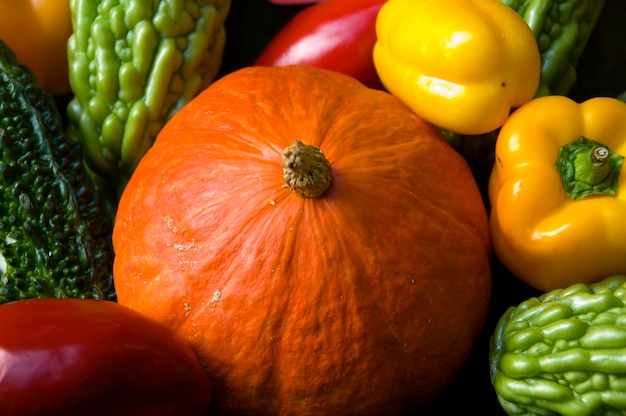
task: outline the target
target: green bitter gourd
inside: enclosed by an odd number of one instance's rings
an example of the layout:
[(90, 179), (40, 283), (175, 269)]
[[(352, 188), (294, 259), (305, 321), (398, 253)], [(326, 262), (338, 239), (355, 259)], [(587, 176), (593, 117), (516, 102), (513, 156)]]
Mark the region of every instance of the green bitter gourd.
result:
[(553, 95), (567, 95), (576, 80), (576, 67), (579, 59), (583, 52), (605, 4), (605, 0), (499, 0), (513, 9), (525, 20), (534, 34), (538, 44), (541, 57), (541, 68), (540, 85), (536, 96)]
[(221, 65), (225, 43), (225, 22), (230, 6), (230, 0), (70, 0), (73, 31), (68, 43), (69, 76), (74, 97), (68, 105), (69, 133), (84, 143), (86, 151), (85, 162), (99, 186), (115, 185), (117, 195), (121, 192), (140, 159), (151, 146), (161, 128), (169, 118), (199, 92), (210, 84), (217, 75)]
[(70, 140), (64, 130), (63, 122), (53, 97), (43, 91), (29, 68), (18, 62), (10, 48), (0, 41), (0, 303), (29, 298), (41, 297), (115, 299), (112, 272), (113, 254), (110, 241), (112, 226), (102, 214), (100, 197), (83, 164), (83, 151), (80, 143)]
[(491, 380), (502, 408), (510, 415), (567, 416), (609, 416), (626, 414), (626, 275), (615, 275), (593, 284), (576, 284), (566, 288), (554, 290), (521, 302), (518, 306), (509, 308), (501, 317), (491, 338), (490, 355)]

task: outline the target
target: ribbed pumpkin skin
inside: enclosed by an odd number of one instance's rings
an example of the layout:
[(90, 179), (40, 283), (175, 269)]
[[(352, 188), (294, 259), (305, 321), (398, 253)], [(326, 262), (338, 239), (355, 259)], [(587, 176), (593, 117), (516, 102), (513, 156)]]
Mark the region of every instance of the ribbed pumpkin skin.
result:
[[(490, 297), (491, 279), (489, 264), (491, 249), (486, 211), (468, 166), (436, 130), (387, 93), (368, 89), (346, 76), (321, 69), (294, 66), (244, 68), (217, 81), (183, 109), (164, 127), (151, 150), (142, 160), (121, 197), (113, 237), (115, 251), (114, 278), (119, 302), (172, 326), (188, 340), (209, 369), (217, 415), (398, 415), (409, 405), (420, 405), (439, 393), (461, 367), (484, 323)], [(320, 147), (331, 164), (333, 183), (320, 198), (302, 198), (283, 186), (281, 151), (297, 140)]]

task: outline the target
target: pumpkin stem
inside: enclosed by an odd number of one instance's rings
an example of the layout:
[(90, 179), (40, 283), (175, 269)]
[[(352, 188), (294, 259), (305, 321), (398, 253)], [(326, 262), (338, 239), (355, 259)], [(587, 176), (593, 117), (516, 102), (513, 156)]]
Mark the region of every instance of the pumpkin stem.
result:
[(331, 166), (320, 148), (297, 141), (283, 150), (282, 157), (283, 177), (288, 188), (299, 195), (306, 198), (312, 198), (321, 196), (331, 184)]

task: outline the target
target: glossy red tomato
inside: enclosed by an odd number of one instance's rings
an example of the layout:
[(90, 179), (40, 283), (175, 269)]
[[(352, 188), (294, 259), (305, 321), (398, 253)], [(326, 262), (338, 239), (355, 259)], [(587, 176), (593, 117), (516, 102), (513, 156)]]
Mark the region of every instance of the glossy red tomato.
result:
[(319, 67), (340, 72), (352, 76), (371, 88), (384, 89), (375, 69), (372, 56), (373, 47), (376, 41), (375, 25), (376, 17), (385, 0), (325, 0), (307, 7), (294, 16), (276, 35), (257, 57), (255, 64), (262, 66), (281, 66), (293, 64), (301, 64)]
[(30, 299), (0, 305), (0, 414), (8, 416), (45, 415), (121, 415), (126, 416), (201, 415), (206, 411), (211, 397), (208, 375), (189, 346), (168, 328), (135, 311), (113, 302), (81, 299)]

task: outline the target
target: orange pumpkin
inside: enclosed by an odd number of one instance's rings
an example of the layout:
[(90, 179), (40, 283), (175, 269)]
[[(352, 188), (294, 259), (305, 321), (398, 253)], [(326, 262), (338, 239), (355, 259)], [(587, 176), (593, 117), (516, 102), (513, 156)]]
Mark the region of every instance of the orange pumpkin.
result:
[(116, 256), (114, 270), (118, 301), (174, 328), (191, 344), (210, 371), (217, 415), (397, 415), (409, 407), (420, 406), (440, 392), (462, 366), (484, 324), (490, 296), (491, 278), (489, 263), (491, 249), (486, 210), (466, 161), (449, 146), (436, 128), (422, 120), (389, 93), (368, 89), (350, 77), (326, 70), (301, 66), (244, 68), (221, 78), (185, 107), (164, 127), (150, 151), (144, 156), (121, 197), (113, 235)]

